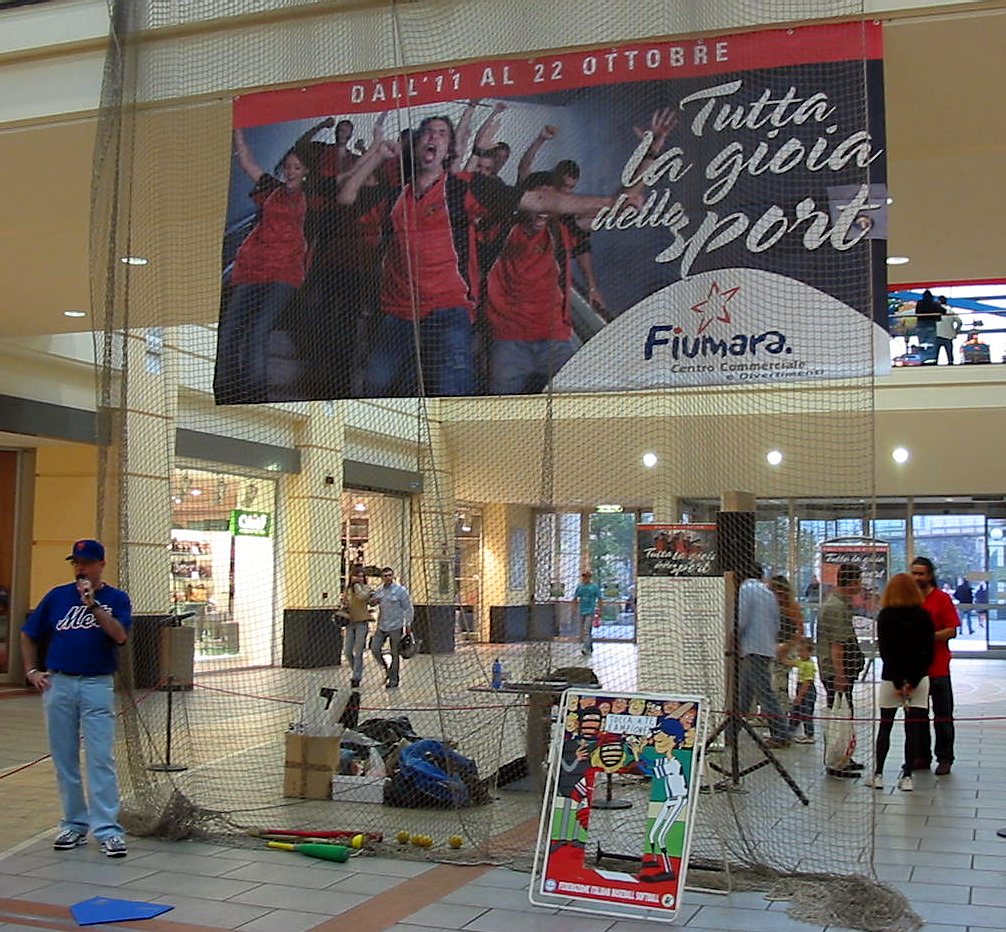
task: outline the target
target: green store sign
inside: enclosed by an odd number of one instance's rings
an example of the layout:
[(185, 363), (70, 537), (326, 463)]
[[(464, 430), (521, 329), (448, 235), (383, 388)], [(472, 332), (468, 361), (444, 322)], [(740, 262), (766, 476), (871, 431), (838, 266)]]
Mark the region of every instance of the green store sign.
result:
[(244, 536), (267, 537), (271, 536), (272, 524), (272, 517), (271, 513), (240, 510), (232, 510), (230, 514), (230, 532), (236, 536)]

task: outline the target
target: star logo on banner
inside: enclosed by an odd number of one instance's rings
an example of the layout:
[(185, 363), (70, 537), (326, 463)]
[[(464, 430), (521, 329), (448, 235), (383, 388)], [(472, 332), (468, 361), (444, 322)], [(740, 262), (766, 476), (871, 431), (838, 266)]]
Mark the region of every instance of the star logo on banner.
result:
[(718, 282), (714, 280), (710, 286), (709, 292), (706, 298), (692, 306), (690, 310), (702, 316), (697, 333), (701, 334), (713, 322), (730, 323), (732, 319), (729, 311), (728, 304), (740, 290), (740, 285), (722, 291)]

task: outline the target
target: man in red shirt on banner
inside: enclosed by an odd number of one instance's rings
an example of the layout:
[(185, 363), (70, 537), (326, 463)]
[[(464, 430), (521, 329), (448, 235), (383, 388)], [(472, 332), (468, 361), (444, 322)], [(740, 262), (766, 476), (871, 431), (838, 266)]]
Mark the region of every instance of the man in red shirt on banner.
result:
[(949, 640), (956, 636), (961, 622), (951, 598), (936, 585), (935, 566), (927, 557), (916, 557), (911, 564), (911, 573), (924, 597), (923, 606), (932, 618), (934, 627), (934, 659), (929, 670), (930, 696), (932, 707), (935, 744), (931, 742), (928, 721), (924, 722), (918, 743), (919, 756), (913, 763), (913, 769), (929, 769), (933, 751), (937, 762), (936, 775), (949, 775), (954, 759), (953, 696), (950, 673), (950, 657)]
[[(368, 397), (417, 394), (421, 384), (426, 395), (472, 395), (475, 390), (472, 325), (479, 291), (480, 266), (476, 243), (476, 223), (493, 215), (508, 216), (516, 210), (542, 214), (588, 216), (615, 203), (617, 196), (576, 195), (544, 187), (530, 192), (512, 188), (492, 176), (448, 170), (455, 157), (455, 131), (449, 117), (427, 116), (412, 135), (411, 174), (398, 189), (364, 189), (365, 182), (382, 161), (399, 157), (398, 147), (384, 140), (375, 126), (375, 143), (346, 177), (337, 198), (345, 206), (361, 201), (364, 214), (380, 219), (384, 242), (380, 305), (382, 322), (366, 367), (363, 393)], [(651, 142), (641, 168), (658, 156), (671, 124), (668, 110), (655, 112), (649, 132), (639, 134)], [(416, 342), (422, 371), (416, 370)]]
[[(545, 213), (522, 212), (508, 234), (499, 256), (492, 267), (487, 280), (485, 311), (493, 336), (490, 360), (490, 393), (495, 394), (539, 393), (575, 351), (570, 305), (572, 281), (571, 260), (590, 247), (589, 233), (579, 226), (574, 216), (551, 218)], [(552, 177), (547, 171), (529, 175), (523, 190), (532, 191), (551, 187)]]

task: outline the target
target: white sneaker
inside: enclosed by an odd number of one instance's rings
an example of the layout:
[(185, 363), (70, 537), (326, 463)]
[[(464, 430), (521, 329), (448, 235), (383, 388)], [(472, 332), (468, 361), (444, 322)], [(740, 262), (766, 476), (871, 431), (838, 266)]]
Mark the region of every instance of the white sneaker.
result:
[(815, 744), (815, 738), (805, 735), (798, 735), (792, 739), (794, 743), (806, 745), (807, 744)]
[(882, 790), (884, 785), (883, 777), (882, 773), (875, 773), (865, 778), (863, 782), (864, 786), (875, 789)]
[(914, 790), (912, 775), (903, 775), (898, 782), (898, 789), (905, 792), (910, 792)]
[(112, 835), (101, 841), (101, 849), (102, 853), (109, 857), (119, 858), (127, 856), (127, 847), (123, 838), (118, 835)]
[(54, 850), (70, 850), (80, 846), (86, 845), (87, 841), (86, 833), (79, 832), (74, 829), (64, 829), (55, 838), (53, 844)]

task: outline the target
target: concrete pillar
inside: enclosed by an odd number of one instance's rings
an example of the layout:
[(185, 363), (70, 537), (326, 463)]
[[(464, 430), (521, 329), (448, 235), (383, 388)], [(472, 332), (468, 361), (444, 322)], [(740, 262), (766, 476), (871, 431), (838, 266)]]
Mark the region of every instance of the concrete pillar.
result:
[(130, 592), (134, 614), (169, 613), (171, 489), (177, 398), (176, 355), (159, 334), (133, 329), (124, 336), (114, 335), (121, 348), (127, 381), (116, 396), (117, 406), (100, 411), (100, 421), (110, 429), (105, 439), (110, 441), (102, 452), (104, 469), (99, 469), (103, 499), (101, 536), (112, 554), (118, 559), (118, 582)]
[(308, 404), (308, 418), (299, 426), (296, 444), (301, 456), (301, 472), (285, 479), (286, 517), (282, 546), (285, 554), (284, 607), (316, 607), (337, 602), (339, 592), (342, 515), (341, 503), (345, 428), (344, 405), (328, 405), (320, 402)]
[(439, 415), (439, 403), (435, 398), (427, 401), (427, 415), (421, 426), (420, 470), (423, 477), (423, 492), (413, 503), (410, 587), (413, 601), (419, 604), (454, 604), (456, 600), (454, 578), (454, 534), (456, 507), (450, 459), (442, 431)]

